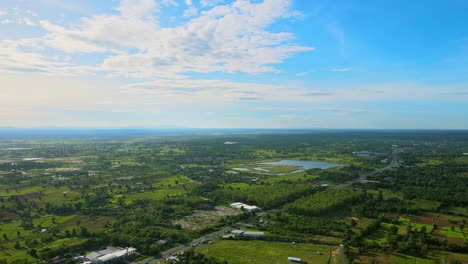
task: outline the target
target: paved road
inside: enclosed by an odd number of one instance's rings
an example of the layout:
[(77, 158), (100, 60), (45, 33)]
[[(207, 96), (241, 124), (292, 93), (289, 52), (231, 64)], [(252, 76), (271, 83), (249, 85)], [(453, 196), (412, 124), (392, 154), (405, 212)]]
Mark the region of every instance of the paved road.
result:
[(336, 186), (339, 189), (352, 185), (353, 183), (360, 182), (366, 180), (367, 177), (380, 172), (392, 169), (399, 167), (398, 159), (398, 155), (400, 152), (399, 148), (394, 148), (392, 151), (390, 164), (382, 168), (377, 169), (372, 172), (365, 174), (361, 174), (359, 177), (344, 183)]
[(340, 245), (341, 262), (343, 264), (347, 263), (346, 262), (345, 259), (344, 250), (344, 246), (342, 245)]
[(161, 253), (160, 255), (153, 257), (148, 258), (142, 261), (136, 262), (133, 263), (136, 264), (155, 264), (162, 260), (174, 255), (178, 254), (178, 253), (186, 251), (192, 248), (192, 245), (197, 244), (201, 244), (203, 240), (212, 240), (219, 237), (227, 232), (225, 228), (221, 230), (217, 231), (196, 239), (187, 244), (178, 246), (167, 250)]
[[(398, 161), (398, 154), (399, 154), (401, 150), (395, 147), (392, 151), (390, 164), (382, 168), (377, 169), (370, 173), (361, 175), (357, 178), (336, 186), (337, 188), (341, 188), (352, 185), (352, 184), (356, 182), (360, 182), (367, 179), (365, 177), (387, 170), (393, 169), (399, 167), (400, 165)], [(340, 244), (341, 259), (342, 264), (346, 264), (346, 259), (344, 253), (344, 247)]]

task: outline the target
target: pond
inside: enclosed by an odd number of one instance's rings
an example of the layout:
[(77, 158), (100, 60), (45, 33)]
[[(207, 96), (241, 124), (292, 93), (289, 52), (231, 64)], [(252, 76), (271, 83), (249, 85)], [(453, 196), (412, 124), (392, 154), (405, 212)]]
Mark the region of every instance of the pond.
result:
[(293, 166), (302, 167), (301, 171), (302, 170), (315, 169), (326, 169), (341, 166), (343, 166), (343, 164), (333, 163), (321, 161), (312, 161), (292, 160), (280, 160), (282, 161), (260, 163), (259, 164), (276, 166), (281, 165)]

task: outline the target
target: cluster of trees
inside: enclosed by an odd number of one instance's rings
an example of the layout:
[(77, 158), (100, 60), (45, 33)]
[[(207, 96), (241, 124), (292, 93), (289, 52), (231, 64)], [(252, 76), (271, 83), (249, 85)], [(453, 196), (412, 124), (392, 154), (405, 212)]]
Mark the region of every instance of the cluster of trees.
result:
[(285, 184), (263, 185), (251, 185), (247, 187), (239, 188), (226, 187), (218, 190), (217, 192), (213, 193), (213, 198), (216, 199), (228, 201), (240, 201), (246, 203), (254, 204), (264, 209), (272, 209), (293, 201), (300, 197), (310, 194), (316, 191), (317, 189), (314, 185), (306, 183), (307, 184)]
[(221, 260), (218, 260), (214, 258), (205, 256), (205, 255), (198, 253), (192, 250), (190, 250), (185, 252), (177, 257), (178, 259), (177, 263), (184, 264), (226, 264), (229, 262)]
[(307, 170), (307, 174), (310, 175), (314, 175), (318, 174), (320, 176), (316, 179), (322, 182), (328, 182), (337, 183), (337, 184), (346, 182), (354, 179), (358, 177), (361, 172), (362, 174), (362, 169), (363, 168), (352, 165), (348, 166), (342, 167), (338, 169), (330, 170), (313, 169)]
[(468, 188), (466, 188), (466, 177), (460, 176), (459, 173), (466, 171), (466, 166), (454, 163), (447, 162), (442, 164), (435, 165), (411, 166), (406, 166), (394, 171), (387, 171), (378, 175), (379, 180), (390, 176), (393, 180), (387, 183), (381, 184), (382, 187), (388, 188), (394, 191), (399, 191), (403, 193), (406, 199), (422, 198), (429, 200), (441, 202), (443, 206), (468, 206)]
[(286, 205), (284, 209), (288, 212), (295, 214), (305, 215), (310, 216), (316, 216), (325, 214), (342, 208), (349, 207), (357, 202), (365, 200), (366, 196), (363, 192), (352, 188), (345, 188), (341, 189), (333, 188), (329, 188), (324, 191), (320, 192), (304, 197), (298, 199), (293, 202)]
[(345, 231), (347, 225), (343, 222), (335, 219), (323, 217), (311, 217), (278, 212), (279, 213), (274, 214), (268, 219), (269, 223), (265, 228), (271, 234), (267, 237), (274, 240), (305, 242), (314, 242), (313, 235), (325, 235), (334, 236)]
[(408, 202), (402, 199), (396, 197), (392, 197), (388, 199), (384, 199), (381, 190), (378, 195), (376, 199), (371, 195), (366, 195), (367, 199), (356, 205), (352, 208), (353, 215), (372, 218), (379, 218), (382, 214), (391, 213), (395, 213), (399, 214), (406, 213), (414, 213), (414, 211), (409, 207)]

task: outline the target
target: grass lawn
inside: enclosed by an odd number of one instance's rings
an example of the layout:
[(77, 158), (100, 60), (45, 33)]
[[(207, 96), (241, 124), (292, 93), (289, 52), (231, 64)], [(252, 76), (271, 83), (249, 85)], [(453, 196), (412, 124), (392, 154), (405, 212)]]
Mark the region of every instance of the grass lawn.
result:
[[(310, 244), (294, 244), (283, 242), (251, 241), (232, 241), (224, 240), (216, 243), (205, 248), (201, 249), (201, 253), (218, 259), (225, 260), (232, 264), (265, 263), (277, 264), (288, 263), (287, 256), (297, 257), (301, 258), (308, 263), (327, 263), (330, 257), (330, 252), (334, 252), (334, 262), (338, 263), (339, 254), (338, 247)], [(317, 254), (317, 250), (321, 252), (321, 255)]]
[(168, 177), (157, 179), (153, 185), (156, 187), (167, 186), (165, 187), (170, 186), (172, 187), (190, 183), (194, 182), (189, 178), (185, 176), (170, 176), (172, 177)]

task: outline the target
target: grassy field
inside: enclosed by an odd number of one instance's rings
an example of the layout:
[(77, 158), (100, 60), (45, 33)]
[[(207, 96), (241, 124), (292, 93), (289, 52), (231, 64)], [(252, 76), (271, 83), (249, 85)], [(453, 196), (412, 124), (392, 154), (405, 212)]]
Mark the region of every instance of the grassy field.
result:
[(459, 227), (455, 227), (453, 231), (450, 227), (444, 227), (441, 229), (441, 233), (446, 236), (448, 237), (459, 238), (464, 238), (464, 235), (462, 231)]
[(279, 165), (275, 166), (272, 166), (267, 169), (272, 173), (276, 174), (283, 173), (290, 173), (298, 170), (302, 168), (303, 167), (298, 166), (283, 165)]
[(163, 189), (157, 190), (150, 192), (145, 192), (130, 194), (125, 196), (125, 202), (126, 204), (130, 204), (135, 200), (140, 199), (161, 200), (168, 196), (172, 196), (182, 194), (187, 192), (184, 189), (180, 188), (171, 188), (169, 189)]
[[(310, 244), (294, 244), (283, 242), (249, 241), (226, 241), (220, 241), (205, 248), (201, 249), (201, 253), (219, 259), (228, 261), (231, 264), (265, 263), (277, 264), (288, 263), (287, 257), (290, 256), (301, 258), (308, 263), (317, 263), (315, 264), (327, 263), (331, 257), (332, 263), (341, 263), (341, 261), (338, 247)], [(317, 254), (318, 250), (321, 254)]]
[(444, 252), (436, 252), (432, 255), (427, 258), (423, 258), (406, 255), (396, 253), (392, 254), (379, 252), (370, 252), (366, 254), (359, 257), (354, 263), (385, 263), (408, 264), (425, 264), (448, 263), (452, 263), (449, 261), (457, 260), (463, 263), (468, 263), (468, 258), (466, 254), (460, 254), (448, 252)]
[(298, 172), (296, 173), (292, 173), (285, 175), (273, 175), (268, 177), (268, 178), (261, 180), (261, 182), (268, 183), (275, 183), (283, 181), (291, 181), (293, 182), (298, 181), (302, 181), (311, 180), (319, 177), (317, 176), (319, 175), (308, 175), (304, 172)]

